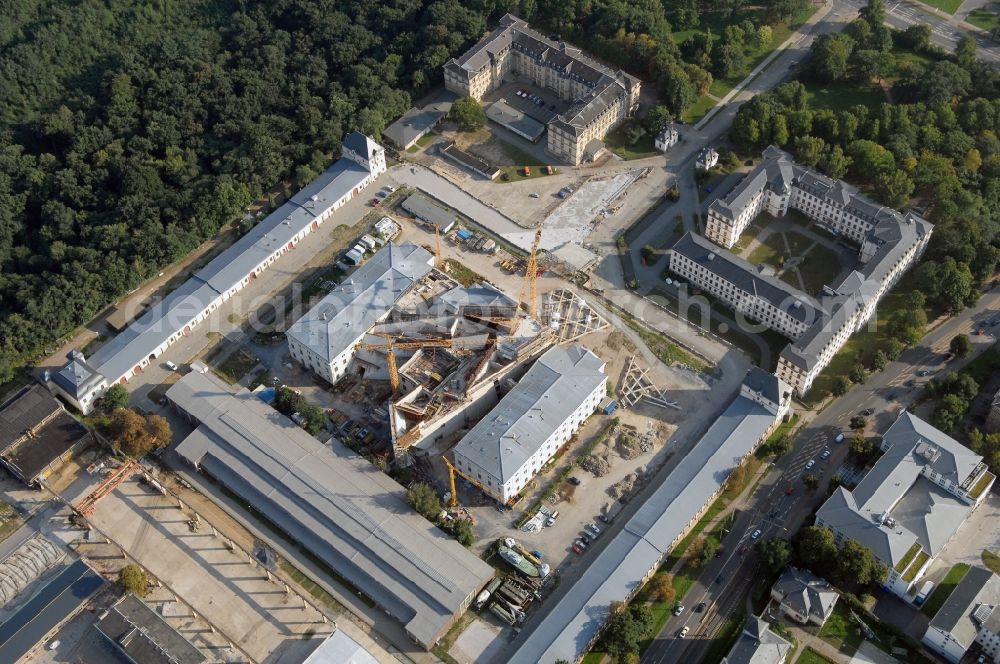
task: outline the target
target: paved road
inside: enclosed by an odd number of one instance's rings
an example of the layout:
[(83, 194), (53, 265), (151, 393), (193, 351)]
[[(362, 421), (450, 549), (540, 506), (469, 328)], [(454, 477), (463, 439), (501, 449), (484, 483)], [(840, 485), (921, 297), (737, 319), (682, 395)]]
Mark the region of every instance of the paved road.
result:
[(959, 18), (965, 15), (961, 12), (954, 17), (917, 3), (905, 0), (887, 3), (886, 23), (896, 29), (903, 30), (915, 24), (922, 23), (929, 25), (932, 30), (932, 42), (949, 51), (953, 51), (961, 37), (967, 34), (975, 37), (978, 47), (978, 54), (981, 59), (996, 65), (1000, 65), (1000, 44), (986, 36), (978, 30), (970, 30), (959, 24)]
[[(868, 407), (875, 410), (870, 432), (883, 432), (896, 418), (900, 410), (910, 404), (919, 396), (920, 386), (946, 367), (945, 360), (949, 342), (956, 334), (972, 332), (994, 317), (1000, 309), (1000, 290), (1000, 286), (984, 294), (976, 307), (945, 321), (925, 336), (920, 345), (907, 351), (882, 372), (872, 376), (866, 384), (857, 387), (815, 416), (796, 438), (793, 451), (779, 459), (748, 503), (748, 508), (736, 519), (730, 535), (724, 540), (725, 556), (710, 563), (683, 601), (690, 609), (703, 601), (709, 605), (707, 612), (699, 614), (689, 610), (669, 621), (641, 660), (653, 664), (681, 661), (697, 661), (704, 656), (712, 638), (728, 618), (743, 610), (745, 599), (756, 578), (759, 562), (749, 539), (755, 528), (762, 531), (761, 539), (791, 536), (820, 504), (827, 482), (847, 456), (848, 445), (832, 443), (836, 434), (848, 428), (850, 418)], [(995, 337), (974, 335), (975, 353), (967, 359), (948, 364), (947, 370), (957, 369), (994, 344)], [(808, 491), (801, 480), (808, 471), (822, 476), (821, 489)], [(685, 640), (675, 638), (678, 631), (688, 625), (692, 631)], [(914, 373), (922, 368), (931, 370), (932, 376), (918, 379)], [(825, 448), (832, 452), (825, 462), (819, 457)], [(744, 544), (748, 547), (744, 556), (739, 553)], [(810, 471), (806, 467), (810, 461), (816, 462)], [(912, 379), (913, 387), (905, 385)]]

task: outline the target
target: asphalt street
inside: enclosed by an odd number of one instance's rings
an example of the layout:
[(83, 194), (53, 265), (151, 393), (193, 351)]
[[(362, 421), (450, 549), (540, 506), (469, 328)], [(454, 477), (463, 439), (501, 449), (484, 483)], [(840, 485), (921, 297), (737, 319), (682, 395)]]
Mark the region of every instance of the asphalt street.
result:
[[(778, 460), (750, 498), (723, 542), (724, 555), (710, 563), (684, 599), (687, 610), (669, 621), (641, 660), (649, 664), (683, 661), (701, 661), (713, 638), (729, 618), (742, 610), (757, 577), (759, 563), (750, 538), (754, 530), (761, 530), (760, 539), (791, 536), (820, 504), (828, 482), (847, 456), (848, 444), (834, 442), (837, 433), (848, 430), (850, 418), (869, 408), (875, 410), (869, 433), (882, 433), (895, 420), (900, 411), (918, 398), (921, 386), (940, 372), (957, 369), (994, 344), (997, 339), (989, 334), (975, 335), (979, 329), (1000, 331), (988, 324), (1000, 311), (1000, 286), (984, 294), (977, 306), (943, 322), (926, 335), (919, 345), (907, 351), (885, 369), (832, 403), (805, 426), (795, 440), (793, 451)], [(961, 361), (945, 362), (950, 340), (959, 333), (973, 334), (975, 354)], [(801, 479), (810, 471), (821, 477), (820, 489), (808, 491)], [(681, 640), (676, 634), (685, 626), (691, 628), (688, 636)], [(702, 614), (692, 611), (701, 601), (709, 605)], [(915, 376), (922, 368), (931, 371), (927, 377)], [(831, 451), (828, 460), (820, 458), (825, 449)]]
[(903, 30), (915, 24), (922, 23), (929, 25), (932, 31), (932, 42), (949, 51), (953, 51), (961, 37), (968, 33), (976, 39), (979, 58), (995, 64), (1000, 64), (1000, 44), (978, 31), (967, 30), (959, 24), (957, 19), (934, 9), (904, 0), (900, 2), (887, 2), (886, 7), (886, 23), (896, 29)]

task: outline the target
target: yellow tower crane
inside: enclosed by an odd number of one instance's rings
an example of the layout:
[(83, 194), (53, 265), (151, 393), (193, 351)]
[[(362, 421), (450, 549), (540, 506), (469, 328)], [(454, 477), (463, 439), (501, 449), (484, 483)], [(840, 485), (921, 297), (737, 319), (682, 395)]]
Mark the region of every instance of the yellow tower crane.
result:
[(445, 263), (442, 254), (442, 250), (440, 232), (440, 228), (435, 224), (435, 267), (441, 271), (445, 271)]
[(363, 350), (387, 350), (387, 364), (390, 376), (390, 383), (393, 394), (398, 393), (400, 386), (400, 380), (395, 355), (395, 350), (414, 349), (436, 347), (440, 348), (452, 346), (452, 339), (424, 339), (426, 340), (390, 341), (386, 343), (359, 343), (357, 347)]
[(537, 302), (538, 298), (537, 287), (537, 274), (538, 270), (537, 257), (537, 252), (540, 242), (543, 230), (539, 227), (536, 231), (526, 263), (525, 277), (519, 296), (519, 304), (524, 306), (529, 316), (533, 318), (537, 318)]
[(448, 506), (453, 508), (457, 506), (457, 494), (455, 476), (457, 474), (477, 487), (485, 493), (488, 493), (481, 483), (459, 470), (449, 461), (447, 457), (441, 456), (448, 469), (449, 473), (449, 480), (451, 496), (448, 502)]

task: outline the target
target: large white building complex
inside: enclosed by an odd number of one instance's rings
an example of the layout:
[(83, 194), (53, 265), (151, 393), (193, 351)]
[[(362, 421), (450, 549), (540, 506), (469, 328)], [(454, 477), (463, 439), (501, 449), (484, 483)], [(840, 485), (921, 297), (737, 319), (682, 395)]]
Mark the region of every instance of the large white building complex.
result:
[[(903, 214), (870, 201), (847, 183), (832, 180), (796, 164), (788, 154), (771, 146), (764, 151), (762, 162), (727, 196), (710, 204), (705, 236), (724, 250), (689, 232), (678, 240), (668, 252), (670, 270), (728, 304), (735, 310), (791, 339), (779, 358), (777, 374), (800, 395), (808, 391), (816, 377), (848, 339), (872, 318), (878, 302), (925, 251), (933, 226), (914, 213)], [(763, 211), (781, 217), (790, 209), (798, 210), (826, 229), (860, 246), (856, 267), (836, 282), (826, 285), (819, 297), (812, 297), (778, 279), (760, 273), (757, 268), (726, 250), (734, 245), (751, 221)]]
[(460, 57), (449, 60), (444, 66), (445, 86), (450, 91), (479, 100), (487, 93), (500, 87), (510, 75), (516, 74), (532, 81), (535, 85), (555, 92), (561, 100), (573, 102), (569, 109), (548, 121), (547, 151), (572, 164), (580, 164), (592, 141), (601, 141), (606, 134), (634, 112), (639, 103), (641, 84), (640, 80), (620, 70), (615, 71), (589, 58), (579, 49), (562, 42), (554, 42), (530, 28), (526, 22), (508, 13), (501, 20), (497, 28)]
[(109, 385), (126, 382), (140, 373), (172, 344), (189, 333), (223, 303), (245, 287), (286, 252), (292, 251), (307, 234), (316, 230), (338, 209), (386, 171), (385, 153), (381, 146), (363, 134), (352, 132), (343, 139), (341, 159), (250, 230), (236, 242), (101, 348), (89, 359), (76, 352), (71, 353), (67, 365), (46, 379), (50, 389), (61, 395), (85, 414), (90, 412), (96, 400)]
[(286, 333), (292, 358), (331, 384), (335, 383), (344, 375), (359, 343), (375, 324), (383, 321), (400, 299), (411, 290), (418, 281), (431, 271), (434, 258), (427, 250), (408, 242), (399, 245), (389, 244), (382, 248), (366, 263), (352, 273), (305, 315), (288, 328)]
[(577, 661), (598, 638), (607, 620), (612, 602), (630, 600), (656, 571), (679, 541), (686, 535), (721, 491), (731, 470), (742, 463), (770, 434), (788, 412), (791, 399), (791, 389), (777, 377), (754, 367), (748, 372), (739, 394), (618, 533), (589, 563), (588, 567), (558, 603), (549, 607), (547, 613), (528, 627), (510, 661), (552, 664), (558, 660)]
[(321, 563), (348, 582), (404, 627), (409, 638), (429, 650), (445, 633), (494, 575), (492, 568), (406, 504), (405, 488), (333, 439), (323, 444), (244, 388), (233, 387), (209, 373), (190, 372), (165, 393), (172, 406), (195, 424), (196, 429), (175, 448), (178, 456), (237, 495)]
[[(1000, 578), (987, 569), (973, 565), (960, 581), (934, 616), (927, 628), (922, 640), (926, 646), (952, 664), (959, 664), (963, 661), (972, 662), (977, 652), (992, 664), (1000, 663)], [(972, 648), (971, 657), (963, 660)]]
[(454, 449), (455, 466), (465, 475), (478, 481), (486, 493), (502, 503), (507, 503), (521, 492), (524, 487), (570, 438), (596, 409), (606, 394), (607, 377), (604, 372), (605, 363), (591, 351), (578, 345), (552, 347), (538, 359), (510, 392), (464, 436)]
[(875, 556), (890, 569), (884, 586), (901, 597), (919, 580), (977, 506), (983, 502), (995, 480), (981, 457), (940, 431), (904, 410), (884, 435), (880, 446), (884, 454), (852, 492), (840, 486), (816, 514), (816, 524), (832, 530), (839, 545), (851, 539), (870, 548)]

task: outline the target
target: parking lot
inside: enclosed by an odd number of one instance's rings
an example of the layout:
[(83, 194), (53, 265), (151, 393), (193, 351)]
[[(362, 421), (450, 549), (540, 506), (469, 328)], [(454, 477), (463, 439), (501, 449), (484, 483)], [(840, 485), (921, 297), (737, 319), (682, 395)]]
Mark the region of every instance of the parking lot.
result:
[[(502, 98), (506, 103), (544, 125), (557, 115), (566, 111), (572, 104), (559, 98), (554, 92), (534, 85), (528, 78), (515, 74), (510, 77), (511, 81), (484, 95), (482, 103), (488, 105)], [(547, 139), (543, 136), (542, 143)]]

